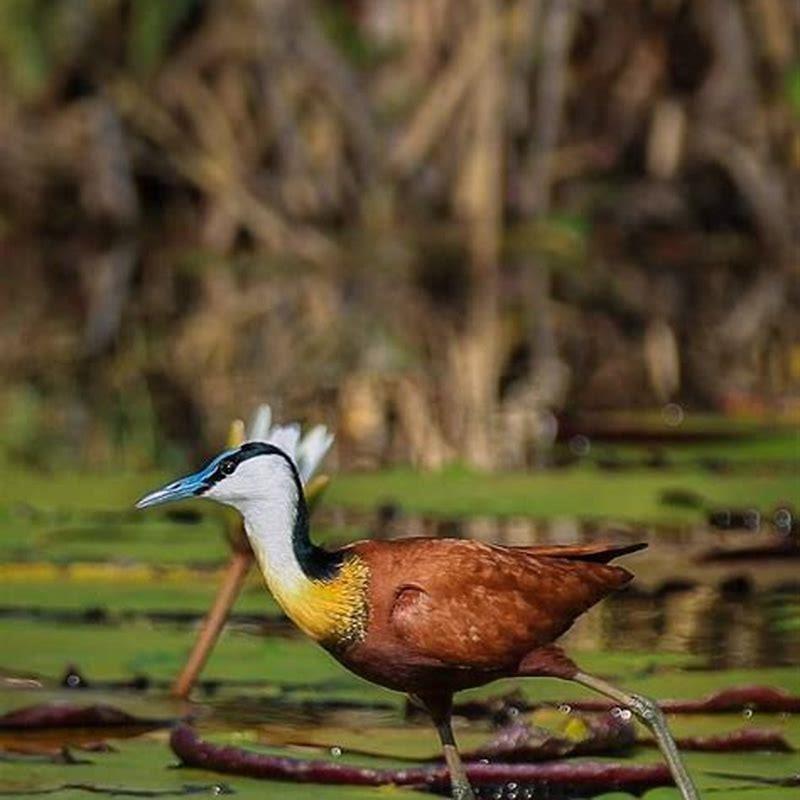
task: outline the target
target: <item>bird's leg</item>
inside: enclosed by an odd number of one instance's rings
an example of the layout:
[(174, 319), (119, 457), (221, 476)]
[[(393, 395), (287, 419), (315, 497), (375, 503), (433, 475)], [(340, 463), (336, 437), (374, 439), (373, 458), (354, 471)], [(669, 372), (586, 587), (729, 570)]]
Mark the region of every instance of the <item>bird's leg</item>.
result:
[(450, 776), (453, 800), (475, 800), (475, 796), (468, 779), (456, 745), (451, 725), (452, 705), (452, 696), (431, 698), (418, 696), (414, 697), (426, 708), (431, 716), (436, 727), (441, 743), (443, 752)]
[(664, 716), (661, 710), (653, 700), (636, 694), (630, 694), (601, 679), (578, 670), (571, 679), (608, 697), (629, 709), (650, 728), (669, 767), (676, 785), (681, 793), (683, 800), (699, 800), (699, 794), (684, 764), (676, 744), (669, 730)]
[(436, 727), (441, 741), (445, 759), (450, 774), (453, 800), (475, 800), (475, 796), (464, 769), (454, 738), (449, 716), (445, 719), (436, 723)]

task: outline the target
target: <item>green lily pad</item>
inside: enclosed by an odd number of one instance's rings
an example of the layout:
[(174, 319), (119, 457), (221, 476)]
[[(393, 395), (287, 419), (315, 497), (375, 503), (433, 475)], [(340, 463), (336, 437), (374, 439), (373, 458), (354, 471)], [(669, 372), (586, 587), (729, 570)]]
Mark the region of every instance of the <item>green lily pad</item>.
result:
[(457, 469), (427, 475), (423, 481), (414, 471), (400, 469), (379, 473), (339, 475), (330, 487), (327, 503), (369, 510), (379, 503), (392, 500), (407, 510), (449, 516), (488, 515), (526, 515), (544, 518), (559, 517), (603, 519), (642, 522), (678, 523), (703, 520), (703, 510), (663, 504), (663, 493), (678, 487), (703, 497), (711, 507), (753, 507), (767, 511), (783, 504), (799, 504), (800, 490), (795, 474), (767, 475), (734, 474), (720, 475), (684, 467), (663, 471), (637, 469), (623, 472), (603, 473), (592, 467), (577, 467), (540, 474), (475, 474)]

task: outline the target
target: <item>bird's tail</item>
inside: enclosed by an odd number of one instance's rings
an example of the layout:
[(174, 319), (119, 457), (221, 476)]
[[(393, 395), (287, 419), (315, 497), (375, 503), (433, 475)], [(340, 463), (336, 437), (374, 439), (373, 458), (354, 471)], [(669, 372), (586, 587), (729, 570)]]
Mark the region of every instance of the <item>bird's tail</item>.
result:
[(538, 557), (558, 558), (568, 560), (606, 564), (614, 559), (646, 548), (649, 543), (643, 542), (626, 545), (621, 545), (605, 543), (600, 543), (585, 545), (563, 545), (524, 547), (525, 552)]

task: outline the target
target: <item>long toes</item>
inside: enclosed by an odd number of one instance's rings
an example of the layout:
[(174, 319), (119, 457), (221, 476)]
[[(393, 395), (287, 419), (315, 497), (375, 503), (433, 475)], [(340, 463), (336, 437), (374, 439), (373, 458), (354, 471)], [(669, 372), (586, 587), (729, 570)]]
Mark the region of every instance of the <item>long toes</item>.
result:
[(647, 697), (639, 695), (632, 695), (634, 701), (631, 705), (631, 710), (644, 721), (650, 723), (662, 718), (663, 714), (657, 703), (653, 700)]

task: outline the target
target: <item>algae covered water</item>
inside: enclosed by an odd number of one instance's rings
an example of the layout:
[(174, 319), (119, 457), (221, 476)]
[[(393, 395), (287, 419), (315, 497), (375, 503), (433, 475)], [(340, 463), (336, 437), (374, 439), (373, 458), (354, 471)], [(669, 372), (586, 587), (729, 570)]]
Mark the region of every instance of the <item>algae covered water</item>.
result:
[[(23, 473), (9, 469), (0, 514), (0, 715), (34, 705), (107, 706), (142, 720), (167, 724), (190, 717), (211, 742), (243, 745), (264, 753), (384, 768), (429, 762), (438, 753), (434, 734), (401, 697), (356, 679), (286, 623), (257, 576), (252, 575), (190, 702), (171, 700), (167, 688), (179, 670), (219, 580), (226, 555), (225, 518), (209, 504), (197, 503), (158, 513), (136, 514), (129, 510), (131, 500), (164, 476), (126, 474), (87, 476)], [(792, 533), (776, 524), (775, 509), (792, 509), (793, 473), (780, 462), (769, 472), (740, 467), (722, 475), (680, 462), (664, 469), (580, 464), (542, 474), (481, 476), (458, 471), (420, 479), (407, 472), (339, 477), (318, 520), (318, 539), (336, 543), (371, 533), (383, 536), (426, 534), (464, 535), (509, 543), (646, 538), (651, 546), (626, 564), (640, 577), (629, 589), (594, 608), (565, 637), (564, 644), (581, 664), (630, 688), (659, 698), (695, 701), (730, 687), (758, 686), (800, 695), (800, 598)], [(121, 726), (0, 731), (0, 793), (4, 796), (261, 796), (271, 789), (283, 797), (380, 798), (388, 790), (264, 782), (204, 770), (180, 768), (168, 745), (168, 727), (136, 724)], [(672, 714), (669, 720), (677, 738), (725, 737), (733, 731), (774, 731), (786, 747), (744, 752), (690, 751), (686, 758), (702, 789), (728, 798), (788, 800), (797, 791), (791, 782), (800, 769), (798, 716), (787, 711), (758, 709), (758, 704), (724, 712)], [(588, 696), (579, 688), (550, 679), (499, 683), (465, 695), (456, 733), (465, 751), (478, 751), (506, 725), (521, 721), (557, 736), (583, 726), (571, 705)], [(657, 761), (640, 729), (635, 747), (598, 757), (634, 764)], [(663, 787), (646, 794), (654, 800), (676, 796)], [(759, 510), (759, 524), (754, 527), (739, 512)], [(513, 796), (503, 785), (481, 796)], [(414, 789), (394, 789), (396, 795), (414, 797)], [(525, 786), (517, 796), (541, 797)], [(719, 525), (721, 511), (735, 524)]]

